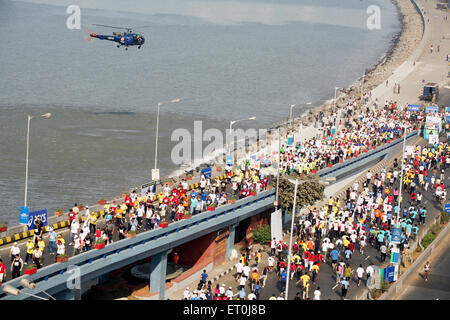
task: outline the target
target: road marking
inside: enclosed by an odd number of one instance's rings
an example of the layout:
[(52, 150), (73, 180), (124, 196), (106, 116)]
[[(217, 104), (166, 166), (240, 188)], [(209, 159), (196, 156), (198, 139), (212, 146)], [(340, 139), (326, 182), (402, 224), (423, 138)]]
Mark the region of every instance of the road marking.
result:
[(339, 285), (337, 284), (331, 289), (333, 290)]
[(368, 256), (364, 259), (366, 260), (370, 258), (370, 256)]

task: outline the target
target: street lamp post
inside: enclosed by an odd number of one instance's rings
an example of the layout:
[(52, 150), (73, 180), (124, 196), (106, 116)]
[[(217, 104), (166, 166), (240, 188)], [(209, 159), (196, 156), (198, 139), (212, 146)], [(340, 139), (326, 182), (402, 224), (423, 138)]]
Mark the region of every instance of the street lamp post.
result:
[(155, 147), (155, 153), (154, 168), (156, 171), (157, 167), (157, 159), (158, 143), (159, 125), (159, 119), (160, 107), (162, 104), (169, 103), (176, 103), (180, 101), (180, 99), (176, 99), (172, 100), (163, 102), (158, 102), (157, 107), (157, 121), (156, 128)]
[(363, 98), (363, 86), (365, 79), (365, 72), (362, 77), (361, 88), (361, 94), (360, 92), (361, 96), (360, 103), (360, 107), (362, 106)]
[(335, 87), (334, 96), (334, 109), (336, 109), (337, 92), (338, 89), (342, 89), (339, 87)]
[(279, 185), (280, 167), (281, 165), (280, 160), (281, 160), (280, 156), (281, 140), (280, 133), (280, 129), (278, 126), (277, 130), (278, 138), (278, 149), (277, 153), (278, 157), (277, 166), (277, 172), (276, 191), (276, 202), (275, 210), (277, 210), (279, 205), (278, 200), (279, 202)]
[(47, 119), (51, 117), (51, 113), (46, 113), (40, 116), (32, 116), (28, 115), (27, 130), (27, 137), (26, 154), (25, 183), (24, 205), (25, 208), (27, 206), (27, 202), (28, 178), (28, 174), (29, 154), (29, 146), (30, 138), (29, 134), (30, 130), (30, 123), (31, 119), (38, 117), (40, 117), (44, 119)]
[(295, 180), (294, 197), (293, 208), (291, 220), (291, 227), (290, 236), (289, 249), (287, 265), (287, 274), (286, 283), (285, 296), (285, 300), (288, 300), (289, 281), (290, 277), (290, 267), (291, 255), (292, 247), (293, 229), (295, 217), (296, 201), (297, 190), (298, 184), (298, 179)]
[(403, 145), (402, 158), (400, 167), (401, 171), (400, 176), (400, 185), (399, 189), (398, 206), (397, 216), (396, 218), (397, 222), (396, 225), (398, 226), (400, 225), (399, 220), (399, 216), (401, 208), (402, 195), (403, 175), (403, 164), (405, 156), (406, 135), (406, 125), (404, 125), (403, 128), (404, 128), (403, 137)]
[(292, 129), (293, 126), (293, 108), (299, 106), (306, 105), (310, 105), (313, 103), (311, 102), (306, 102), (308, 103), (296, 104), (291, 104), (290, 107), (290, 125)]
[[(228, 150), (228, 155), (232, 154), (231, 153), (231, 149), (232, 129), (232, 125), (238, 122), (248, 120), (255, 120), (256, 118), (256, 116), (253, 116), (253, 117), (242, 119), (231, 121), (230, 122), (229, 133)], [(233, 161), (234, 163), (234, 160)]]
[[(290, 240), (288, 253), (287, 270), (286, 288), (285, 293), (285, 300), (288, 300), (288, 289), (290, 274), (290, 263), (292, 252), (292, 245), (293, 233), (295, 217), (296, 202), (297, 188), (299, 184), (298, 179), (296, 179), (294, 183), (295, 186), (294, 191), (294, 197), (293, 208), (291, 224), (290, 235)], [(319, 180), (310, 179), (308, 180), (302, 180), (301, 179), (300, 184), (313, 181), (317, 182)]]

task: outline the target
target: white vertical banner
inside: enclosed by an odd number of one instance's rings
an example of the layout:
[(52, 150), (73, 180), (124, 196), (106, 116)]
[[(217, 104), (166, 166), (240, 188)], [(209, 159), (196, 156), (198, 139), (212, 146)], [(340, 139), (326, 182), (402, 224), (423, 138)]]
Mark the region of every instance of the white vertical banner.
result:
[(282, 213), (280, 208), (272, 213), (271, 214), (271, 239), (272, 241), (274, 237), (275, 238), (277, 242), (282, 240)]
[(398, 277), (399, 265), (397, 264), (393, 266), (395, 267), (394, 270), (394, 281), (397, 281), (398, 279)]

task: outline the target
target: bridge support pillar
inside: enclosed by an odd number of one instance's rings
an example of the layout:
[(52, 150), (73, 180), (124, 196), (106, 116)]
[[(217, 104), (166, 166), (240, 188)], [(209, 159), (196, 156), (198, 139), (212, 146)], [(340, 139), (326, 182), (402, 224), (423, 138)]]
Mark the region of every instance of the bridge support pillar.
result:
[(162, 300), (164, 299), (165, 291), (165, 284), (167, 269), (167, 250), (151, 257), (150, 268), (150, 293), (157, 292), (159, 293), (159, 299)]
[(230, 257), (233, 249), (234, 249), (235, 239), (235, 233), (236, 225), (231, 225), (229, 228), (230, 233), (229, 234), (227, 240), (226, 254), (225, 259), (228, 260), (229, 260)]

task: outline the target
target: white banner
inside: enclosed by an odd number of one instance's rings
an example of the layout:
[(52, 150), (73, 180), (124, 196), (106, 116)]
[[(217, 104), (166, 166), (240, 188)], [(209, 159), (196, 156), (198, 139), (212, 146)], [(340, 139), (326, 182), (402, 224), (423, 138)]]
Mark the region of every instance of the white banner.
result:
[(439, 142), (439, 135), (431, 134), (429, 136), (429, 144), (435, 144)]
[(156, 181), (160, 180), (159, 171), (159, 169), (153, 169), (151, 170), (152, 176), (152, 180)]
[(271, 214), (271, 239), (272, 241), (274, 237), (277, 242), (282, 240), (282, 214), (281, 209), (277, 210)]

